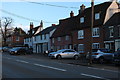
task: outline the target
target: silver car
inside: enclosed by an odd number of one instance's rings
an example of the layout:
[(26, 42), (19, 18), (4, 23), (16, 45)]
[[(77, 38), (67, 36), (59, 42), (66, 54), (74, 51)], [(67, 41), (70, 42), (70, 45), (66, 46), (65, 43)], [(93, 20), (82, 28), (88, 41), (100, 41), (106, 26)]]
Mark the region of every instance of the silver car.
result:
[(74, 50), (72, 49), (62, 49), (60, 50), (59, 50), (56, 52), (49, 53), (48, 56), (51, 58), (55, 58), (59, 59), (64, 58), (71, 58), (78, 59), (80, 56), (80, 54)]
[[(112, 52), (111, 54), (109, 49), (92, 49), (92, 56), (91, 56), (93, 61), (98, 61), (100, 63), (104, 63), (106, 61), (112, 61), (113, 59), (113, 54)], [(90, 57), (89, 58), (90, 54), (88, 53), (87, 52), (86, 59), (89, 59)]]

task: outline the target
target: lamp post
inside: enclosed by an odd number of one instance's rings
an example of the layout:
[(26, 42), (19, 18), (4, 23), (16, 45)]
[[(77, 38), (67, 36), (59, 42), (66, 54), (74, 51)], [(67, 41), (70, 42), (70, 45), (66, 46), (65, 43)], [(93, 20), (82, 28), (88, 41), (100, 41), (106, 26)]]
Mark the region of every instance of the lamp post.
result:
[(92, 63), (92, 47), (93, 39), (92, 35), (93, 31), (94, 19), (94, 0), (91, 0), (91, 25), (90, 30), (91, 30), (90, 43), (90, 47), (89, 60), (89, 65), (93, 64)]

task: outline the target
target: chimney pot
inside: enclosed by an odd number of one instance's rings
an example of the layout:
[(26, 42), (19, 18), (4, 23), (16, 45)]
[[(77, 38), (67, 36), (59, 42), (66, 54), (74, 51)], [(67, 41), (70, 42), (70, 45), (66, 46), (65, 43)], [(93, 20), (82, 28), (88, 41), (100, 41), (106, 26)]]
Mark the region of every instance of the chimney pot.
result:
[(80, 7), (79, 13), (82, 13), (85, 9), (85, 5), (83, 3)]

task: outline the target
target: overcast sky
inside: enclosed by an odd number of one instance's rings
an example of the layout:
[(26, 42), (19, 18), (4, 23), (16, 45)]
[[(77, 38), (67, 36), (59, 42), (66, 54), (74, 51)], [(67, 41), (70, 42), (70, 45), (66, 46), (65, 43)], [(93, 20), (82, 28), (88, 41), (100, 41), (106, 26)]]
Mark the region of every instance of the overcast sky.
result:
[[(83, 4), (87, 7), (86, 8), (91, 6), (90, 0), (66, 0), (62, 1), (58, 0), (43, 0), (45, 1), (39, 0), (40, 1), (36, 0), (17, 0), (18, 1), (12, 0), (2, 0), (2, 3), (0, 3), (0, 14), (2, 14), (1, 17), (10, 17), (14, 20), (13, 25), (14, 23), (14, 27), (20, 27), (24, 29), (26, 32), (29, 28), (29, 23), (32, 22), (34, 23), (34, 27), (39, 25), (41, 20), (43, 20), (43, 25), (44, 25), (43, 29), (44, 28), (51, 26), (51, 24), (58, 24), (60, 19), (64, 19), (69, 17), (70, 16), (70, 12), (73, 11), (75, 16), (76, 15), (77, 15), (81, 5)], [(95, 0), (95, 5), (101, 3), (106, 1), (104, 0), (105, 1), (102, 0)], [(32, 2), (36, 2), (34, 3), (30, 3)], [(107, 1), (109, 0), (105, 0)], [(27, 1), (31, 1), (29, 2)]]

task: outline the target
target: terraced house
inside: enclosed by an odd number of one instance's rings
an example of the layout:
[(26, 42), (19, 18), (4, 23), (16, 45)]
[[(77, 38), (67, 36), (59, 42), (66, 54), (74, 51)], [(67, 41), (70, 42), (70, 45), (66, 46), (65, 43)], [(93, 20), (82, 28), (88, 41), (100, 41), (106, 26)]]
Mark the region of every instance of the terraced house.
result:
[(115, 13), (119, 12), (118, 10), (119, 6), (117, 2), (115, 1), (111, 1), (113, 2), (105, 2), (94, 6), (94, 23), (93, 27), (92, 36), (90, 35), (91, 33), (90, 34), (91, 20), (91, 11), (92, 11), (91, 7), (87, 8), (86, 9), (84, 5), (81, 5), (80, 7), (79, 14), (76, 16), (75, 17), (73, 12), (70, 13), (70, 17), (59, 21), (59, 26), (53, 34), (51, 38), (52, 44), (52, 46), (54, 49), (55, 50), (66, 48), (71, 48), (76, 50), (80, 53), (82, 53), (84, 54), (90, 51), (91, 36), (93, 39), (93, 45), (92, 43), (93, 49), (96, 48), (104, 48), (104, 38), (105, 34), (104, 29), (104, 25)]
[(33, 36), (33, 45), (34, 43), (33, 52), (36, 53), (45, 53), (45, 51), (47, 51), (51, 50), (51, 45), (50, 38), (54, 32), (58, 25), (52, 24), (52, 26), (48, 27), (37, 33)]

